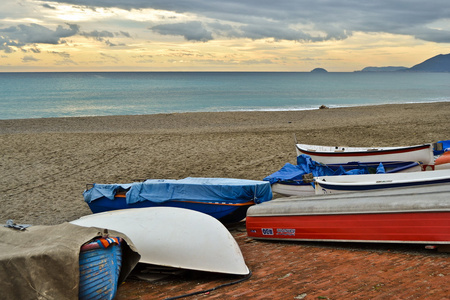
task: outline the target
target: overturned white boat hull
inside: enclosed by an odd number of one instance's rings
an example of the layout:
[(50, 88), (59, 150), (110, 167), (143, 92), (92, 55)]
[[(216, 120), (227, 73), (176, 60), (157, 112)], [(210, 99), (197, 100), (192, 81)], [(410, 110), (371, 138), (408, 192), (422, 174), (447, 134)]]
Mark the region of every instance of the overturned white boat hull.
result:
[(140, 262), (171, 267), (203, 271), (241, 275), (249, 275), (249, 270), (246, 265), (240, 249), (234, 238), (222, 223), (210, 216), (196, 211), (186, 209), (166, 207), (142, 208), (118, 210), (85, 216), (71, 222), (73, 224), (88, 227), (99, 227), (118, 231), (128, 236), (134, 244), (141, 256)]

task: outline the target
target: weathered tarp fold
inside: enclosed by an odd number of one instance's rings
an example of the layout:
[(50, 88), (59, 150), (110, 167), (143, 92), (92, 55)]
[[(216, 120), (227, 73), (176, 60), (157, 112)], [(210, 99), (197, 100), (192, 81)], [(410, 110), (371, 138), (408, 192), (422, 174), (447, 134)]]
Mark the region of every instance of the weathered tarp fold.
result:
[[(82, 245), (103, 234), (103, 229), (92, 227), (88, 228), (66, 223), (50, 226), (31, 226), (22, 231), (12, 228), (0, 227), (0, 283), (1, 299), (13, 300), (40, 299), (78, 299), (79, 275), (79, 253)], [(124, 238), (123, 249), (123, 258), (121, 272), (119, 278), (119, 283), (125, 279), (138, 262), (140, 257), (130, 239), (121, 233), (110, 230), (109, 235)]]

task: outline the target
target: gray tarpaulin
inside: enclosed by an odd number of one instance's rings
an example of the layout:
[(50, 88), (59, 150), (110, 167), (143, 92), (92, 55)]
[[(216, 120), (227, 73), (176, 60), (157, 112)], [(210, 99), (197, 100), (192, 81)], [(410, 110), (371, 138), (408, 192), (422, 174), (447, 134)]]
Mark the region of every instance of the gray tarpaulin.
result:
[[(53, 226), (31, 226), (22, 231), (2, 226), (0, 228), (0, 287), (1, 299), (18, 299), (22, 300), (33, 299), (78, 299), (79, 275), (79, 259), (80, 247), (85, 243), (103, 234), (103, 228), (83, 227), (67, 223)], [(140, 257), (130, 239), (120, 232), (109, 231), (110, 237), (120, 237), (124, 238), (123, 249), (123, 263), (119, 279), (119, 283), (125, 279), (138, 262)]]

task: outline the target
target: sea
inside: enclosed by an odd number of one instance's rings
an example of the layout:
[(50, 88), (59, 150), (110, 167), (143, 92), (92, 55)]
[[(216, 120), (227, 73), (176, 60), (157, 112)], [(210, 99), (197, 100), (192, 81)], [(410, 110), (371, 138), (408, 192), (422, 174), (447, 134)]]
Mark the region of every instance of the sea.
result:
[(59, 73), (44, 72), (40, 73), (0, 73), (0, 119), (56, 118), (65, 117), (127, 115), (160, 114), (194, 112), (259, 111), (288, 111), (317, 109), (324, 104), (328, 108), (389, 104), (444, 102), (450, 102), (450, 73), (376, 72), (335, 73), (269, 72), (89, 72)]

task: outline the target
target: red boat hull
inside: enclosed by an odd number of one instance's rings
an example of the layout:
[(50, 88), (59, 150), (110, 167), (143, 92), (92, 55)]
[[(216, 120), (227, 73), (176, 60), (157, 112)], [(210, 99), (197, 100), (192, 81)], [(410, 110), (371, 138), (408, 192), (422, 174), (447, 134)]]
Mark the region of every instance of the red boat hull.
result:
[(247, 233), (249, 237), (261, 239), (315, 241), (363, 242), (421, 243), (444, 244), (450, 244), (450, 212), (403, 212), (399, 213), (336, 214), (326, 215), (300, 215), (278, 216), (247, 216), (246, 221)]

